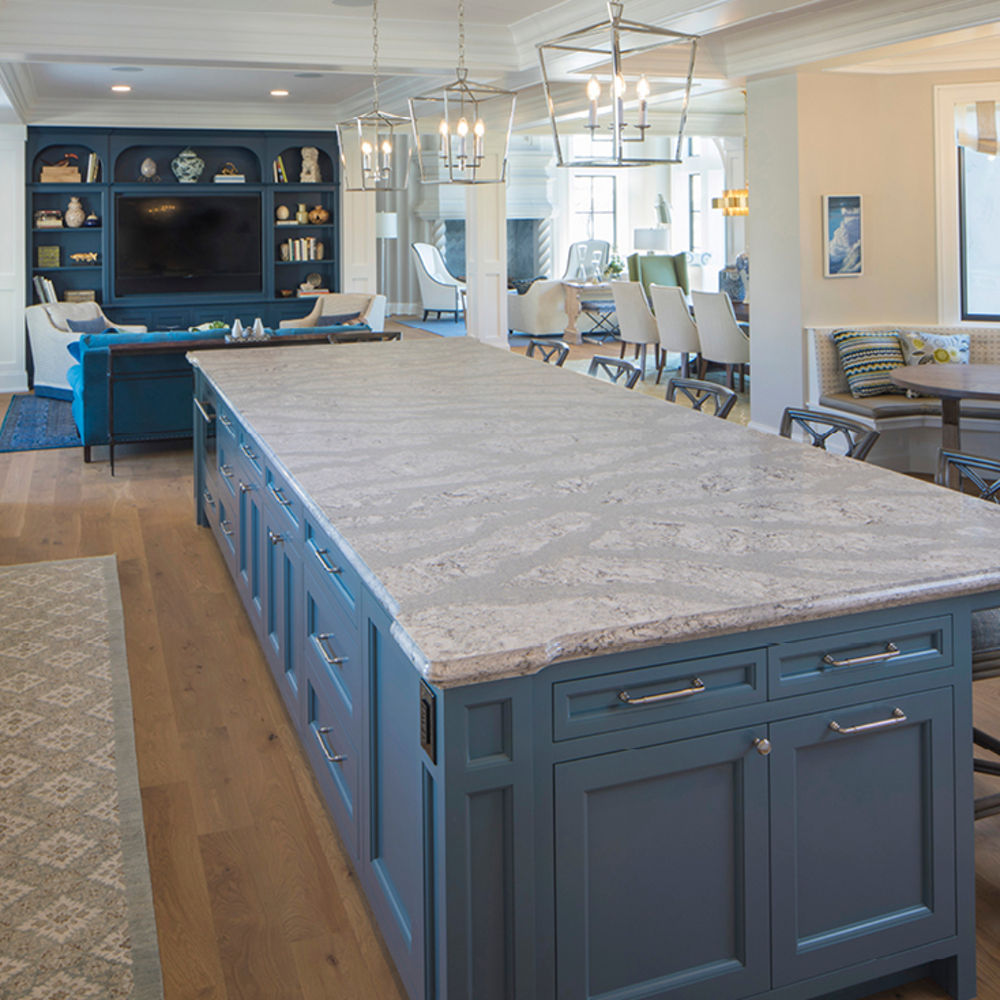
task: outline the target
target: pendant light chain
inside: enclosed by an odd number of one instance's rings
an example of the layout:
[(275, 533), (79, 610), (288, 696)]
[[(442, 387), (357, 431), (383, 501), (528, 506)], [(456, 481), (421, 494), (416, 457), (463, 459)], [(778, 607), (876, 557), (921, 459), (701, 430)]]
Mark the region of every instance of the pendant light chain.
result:
[(373, 77), (374, 107), (375, 111), (379, 111), (379, 43), (378, 20), (378, 0), (373, 0), (372, 9), (373, 64)]
[(465, 7), (464, 0), (458, 0), (458, 29), (459, 53), (458, 68), (460, 72), (465, 70), (465, 28), (464, 24), (465, 16)]

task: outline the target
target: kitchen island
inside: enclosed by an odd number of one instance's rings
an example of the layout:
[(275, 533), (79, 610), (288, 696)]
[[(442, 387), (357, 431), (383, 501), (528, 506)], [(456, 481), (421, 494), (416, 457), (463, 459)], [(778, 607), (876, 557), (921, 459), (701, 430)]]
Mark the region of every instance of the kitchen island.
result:
[(999, 510), (971, 499), (465, 340), (192, 354), (196, 375), (196, 503), (199, 520), (213, 529), (403, 982), (412, 998), (787, 1000), (870, 993), (892, 982), (932, 975), (957, 999), (974, 997), (969, 614), (1000, 601)]

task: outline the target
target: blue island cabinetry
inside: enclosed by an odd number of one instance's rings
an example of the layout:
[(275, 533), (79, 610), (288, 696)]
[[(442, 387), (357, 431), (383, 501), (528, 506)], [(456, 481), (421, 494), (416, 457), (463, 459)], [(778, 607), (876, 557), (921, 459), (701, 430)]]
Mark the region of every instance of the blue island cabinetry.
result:
[(975, 997), (970, 751), (969, 614), (996, 596), (960, 597), (551, 664), (535, 674), (444, 687), (428, 683), (405, 652), (384, 591), (379, 592), (334, 528), (196, 364), (196, 506), (198, 520), (214, 532), (326, 802), (411, 1000), (739, 1000), (865, 996), (894, 983), (930, 976), (959, 1000)]

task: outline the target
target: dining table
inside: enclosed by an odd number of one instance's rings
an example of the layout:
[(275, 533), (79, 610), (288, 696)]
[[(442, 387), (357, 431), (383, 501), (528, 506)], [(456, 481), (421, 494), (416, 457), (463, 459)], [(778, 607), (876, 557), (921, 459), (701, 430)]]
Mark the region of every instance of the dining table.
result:
[[(889, 373), (891, 381), (898, 386), (926, 395), (940, 398), (942, 406), (942, 447), (947, 450), (959, 450), (961, 446), (960, 423), (962, 399), (971, 399), (1000, 401), (1000, 365), (988, 364), (924, 364), (897, 368)], [(1000, 419), (1000, 408), (996, 415)]]

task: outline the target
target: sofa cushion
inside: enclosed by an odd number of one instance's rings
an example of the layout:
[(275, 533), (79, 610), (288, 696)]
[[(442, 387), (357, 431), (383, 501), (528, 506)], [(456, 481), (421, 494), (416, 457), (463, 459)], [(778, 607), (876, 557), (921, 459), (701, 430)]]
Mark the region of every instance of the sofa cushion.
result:
[(852, 330), (837, 330), (832, 337), (838, 349), (842, 366), (851, 394), (857, 398), (891, 394), (904, 395), (904, 390), (893, 383), (888, 375), (891, 370), (905, 366), (899, 337), (896, 331), (875, 332)]
[(928, 398), (909, 399), (899, 394), (883, 394), (860, 398), (855, 397), (849, 393), (833, 393), (821, 395), (819, 405), (875, 419), (894, 417), (940, 414), (941, 410), (940, 400)]
[(67, 318), (66, 323), (70, 332), (82, 334), (98, 334), (108, 332), (115, 332), (114, 327), (109, 327), (104, 318), (99, 316), (94, 318), (86, 319), (81, 319)]

